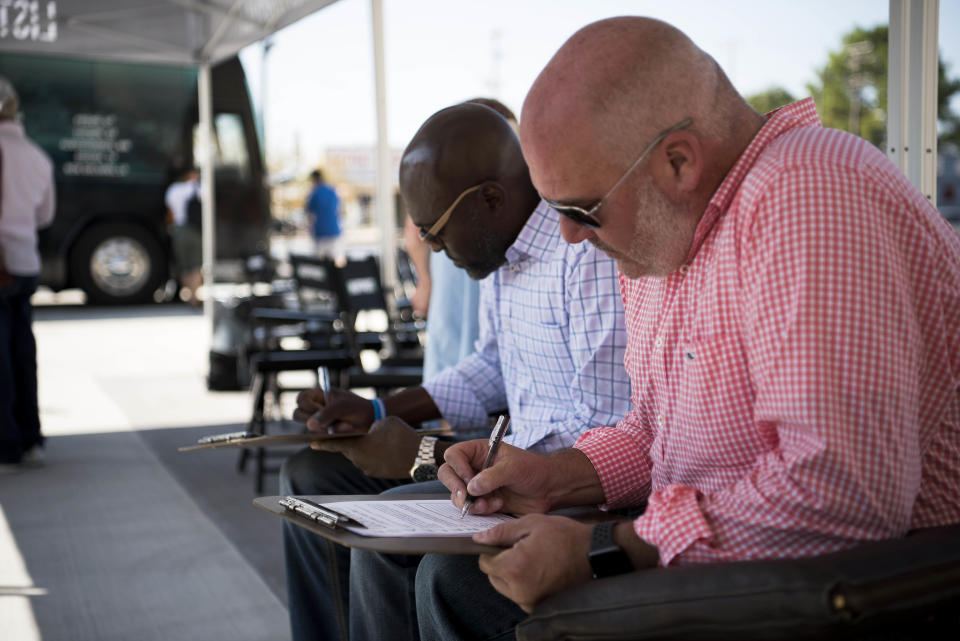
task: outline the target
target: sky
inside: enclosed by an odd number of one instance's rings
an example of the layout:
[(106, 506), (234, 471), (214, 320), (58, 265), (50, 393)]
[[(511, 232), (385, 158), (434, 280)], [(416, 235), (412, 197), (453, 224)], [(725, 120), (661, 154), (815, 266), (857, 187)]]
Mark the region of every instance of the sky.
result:
[[(383, 0), (388, 133), (391, 147), (402, 148), (429, 115), (446, 106), (477, 96), (496, 97), (519, 114), (527, 89), (556, 50), (579, 28), (598, 19), (619, 15), (645, 15), (662, 19), (681, 29), (718, 61), (742, 94), (754, 93), (780, 85), (799, 98), (808, 95), (804, 85), (815, 80), (815, 70), (826, 63), (829, 52), (840, 49), (842, 36), (856, 26), (868, 28), (888, 22), (889, 0), (563, 0)], [(262, 45), (254, 44), (240, 53), (256, 104), (263, 100), (266, 145), (271, 158), (291, 157), (297, 147), (303, 167), (314, 165), (326, 148), (374, 145), (376, 128), (370, 0), (340, 0), (276, 34), (265, 60)], [(951, 78), (960, 76), (960, 0), (940, 0), (940, 48)]]

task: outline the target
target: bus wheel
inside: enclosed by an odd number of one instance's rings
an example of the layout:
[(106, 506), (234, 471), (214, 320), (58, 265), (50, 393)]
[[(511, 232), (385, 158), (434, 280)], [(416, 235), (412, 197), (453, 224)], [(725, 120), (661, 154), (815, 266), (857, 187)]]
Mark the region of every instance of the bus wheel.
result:
[(153, 302), (154, 293), (162, 284), (166, 274), (164, 254), (159, 240), (144, 227), (125, 223), (102, 223), (85, 230), (72, 250), (70, 266), (74, 282), (84, 290), (89, 302), (104, 304), (124, 304)]

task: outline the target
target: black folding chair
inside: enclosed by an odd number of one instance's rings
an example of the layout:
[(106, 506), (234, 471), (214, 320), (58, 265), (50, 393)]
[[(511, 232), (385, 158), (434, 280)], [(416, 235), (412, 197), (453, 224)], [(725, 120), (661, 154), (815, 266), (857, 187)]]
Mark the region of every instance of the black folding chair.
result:
[[(331, 380), (342, 385), (344, 373), (359, 363), (351, 340), (345, 332), (338, 296), (340, 290), (335, 266), (330, 260), (292, 254), (290, 259), (297, 300), (293, 307), (253, 309), (251, 313), (254, 341), (257, 347), (250, 357), (253, 405), (248, 431), (257, 435), (267, 435), (269, 424), (276, 423), (285, 426), (285, 420), (279, 411), (282, 394), (302, 391), (306, 387), (283, 385), (279, 377), (283, 372), (310, 371), (319, 386), (321, 368), (327, 371)], [(251, 456), (255, 459), (255, 490), (262, 493), (265, 474), (278, 471), (279, 467), (267, 467), (266, 459), (270, 453), (265, 447), (241, 450), (237, 469), (243, 473)]]
[[(351, 341), (359, 362), (345, 373), (345, 388), (373, 388), (378, 396), (396, 389), (418, 385), (422, 380), (422, 366), (423, 354), (420, 324), (399, 319), (390, 308), (382, 284), (378, 262), (374, 255), (361, 259), (352, 259), (337, 268), (340, 307), (345, 333)], [(360, 356), (365, 351), (376, 351), (379, 361), (379, 366), (365, 368)], [(365, 321), (371, 320), (374, 313), (385, 320), (385, 326), (375, 330), (365, 326)]]

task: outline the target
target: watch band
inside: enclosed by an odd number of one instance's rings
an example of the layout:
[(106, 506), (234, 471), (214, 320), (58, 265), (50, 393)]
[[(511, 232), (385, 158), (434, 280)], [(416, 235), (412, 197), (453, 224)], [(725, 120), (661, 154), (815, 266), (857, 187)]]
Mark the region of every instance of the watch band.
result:
[(431, 436), (423, 436), (420, 442), (417, 455), (410, 470), (410, 476), (413, 480), (418, 482), (436, 479), (438, 466), (436, 459), (436, 449), (437, 437)]
[(603, 521), (594, 526), (591, 535), (591, 543), (588, 558), (594, 578), (602, 578), (628, 572), (633, 570), (633, 565), (628, 555), (616, 542), (612, 533), (618, 521)]

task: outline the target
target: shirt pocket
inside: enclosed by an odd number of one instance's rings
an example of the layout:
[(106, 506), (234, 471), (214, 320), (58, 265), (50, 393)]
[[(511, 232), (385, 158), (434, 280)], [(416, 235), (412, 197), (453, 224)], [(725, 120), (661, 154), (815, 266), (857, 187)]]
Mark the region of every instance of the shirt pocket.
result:
[(738, 335), (712, 335), (698, 340), (683, 340), (680, 345), (680, 373), (675, 393), (676, 403), (669, 443), (663, 446), (671, 460), (684, 462), (683, 466), (696, 470), (727, 468), (741, 468), (751, 464), (761, 448), (755, 433), (752, 416), (755, 395), (751, 384), (746, 354)]
[[(512, 319), (514, 355), (534, 386), (539, 389), (549, 389), (558, 385), (563, 386), (569, 384), (572, 373), (572, 361), (567, 327), (536, 316), (532, 318)], [(549, 397), (557, 397), (556, 392), (552, 392)]]

